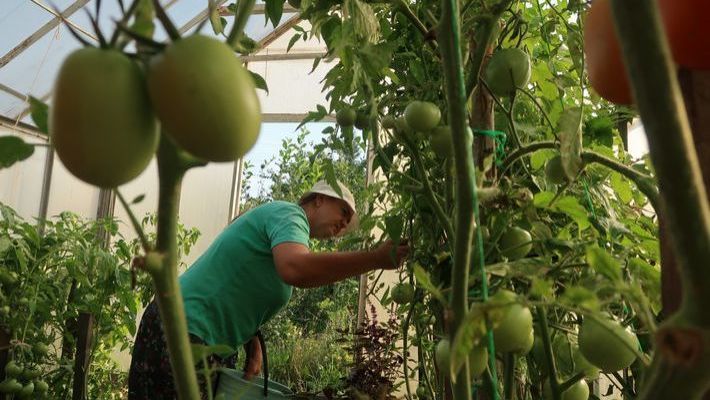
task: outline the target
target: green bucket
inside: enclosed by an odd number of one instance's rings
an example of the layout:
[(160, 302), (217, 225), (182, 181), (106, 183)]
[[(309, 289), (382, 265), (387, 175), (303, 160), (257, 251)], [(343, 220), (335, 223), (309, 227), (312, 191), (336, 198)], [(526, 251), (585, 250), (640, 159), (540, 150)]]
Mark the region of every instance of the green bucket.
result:
[(216, 400), (231, 400), (274, 399), (274, 400), (290, 398), (293, 394), (289, 388), (276, 382), (268, 380), (268, 396), (264, 395), (264, 381), (262, 377), (255, 377), (248, 381), (242, 378), (244, 372), (233, 369), (221, 369), (217, 391), (215, 397)]

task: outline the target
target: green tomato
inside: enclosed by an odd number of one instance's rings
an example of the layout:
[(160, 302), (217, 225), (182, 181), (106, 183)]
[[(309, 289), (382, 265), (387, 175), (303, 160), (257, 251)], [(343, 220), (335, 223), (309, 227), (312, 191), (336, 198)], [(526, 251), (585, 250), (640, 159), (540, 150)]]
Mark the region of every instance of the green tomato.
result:
[(395, 118), (392, 116), (388, 115), (384, 117), (383, 117), (381, 121), (381, 124), (384, 129), (391, 130), (395, 128)]
[(485, 73), (485, 80), (492, 92), (498, 96), (511, 96), (517, 88), (526, 86), (531, 76), (531, 68), (529, 56), (522, 50), (514, 48), (500, 50), (493, 54), (487, 65)]
[(10, 312), (10, 307), (7, 305), (0, 307), (0, 317), (5, 317), (9, 316)]
[(534, 342), (535, 335), (533, 330), (531, 330), (528, 337), (527, 341), (523, 343), (522, 347), (515, 352), (519, 355), (524, 355), (530, 352), (533, 346)]
[(45, 356), (47, 355), (49, 351), (49, 347), (44, 343), (39, 342), (34, 344), (32, 349), (34, 353), (41, 356)]
[(369, 116), (366, 112), (362, 111), (360, 111), (356, 113), (356, 117), (354, 122), (354, 126), (358, 129), (362, 130), (366, 130), (370, 128), (370, 121)]
[(528, 308), (516, 302), (517, 297), (514, 293), (507, 290), (499, 290), (489, 301), (499, 304), (506, 304), (502, 309), (503, 317), (494, 327), (493, 332), (496, 350), (502, 353), (509, 352), (517, 352), (528, 351), (532, 345), (530, 336), (533, 331), (532, 320), (532, 314)]
[(411, 284), (403, 283), (397, 283), (391, 291), (391, 296), (393, 301), (398, 304), (406, 304), (411, 302), (414, 298), (414, 288)]
[(449, 158), (453, 153), (453, 142), (451, 130), (448, 126), (440, 126), (431, 130), (430, 141), (430, 145), (432, 149), (437, 156), (441, 158)]
[(1, 382), (0, 383), (0, 393), (10, 394), (14, 394), (19, 392), (23, 389), (23, 385), (13, 378), (8, 378)]
[(145, 169), (153, 157), (158, 145), (158, 125), (150, 104), (143, 72), (137, 64), (119, 51), (94, 48), (83, 48), (70, 54), (61, 65), (54, 87), (52, 107), (50, 107), (49, 128), (51, 141), (63, 165), (76, 177), (92, 185), (107, 188), (115, 187), (131, 181)]
[(0, 283), (1, 283), (5, 286), (13, 286), (17, 283), (18, 279), (18, 276), (16, 272), (12, 271), (8, 271), (4, 269), (0, 269)]
[(573, 359), (575, 367), (575, 372), (583, 372), (586, 378), (595, 379), (599, 377), (600, 369), (592, 364), (588, 361), (577, 347), (573, 353)]
[(444, 338), (439, 341), (436, 346), (435, 351), (435, 362), (437, 366), (442, 373), (447, 376), (450, 366), (450, 343), (448, 339)]
[(7, 377), (19, 377), (22, 373), (24, 369), (21, 365), (17, 364), (15, 361), (11, 360), (5, 366), (5, 373)]
[(547, 161), (545, 168), (545, 176), (547, 181), (552, 184), (557, 185), (561, 185), (567, 182), (567, 177), (563, 168), (562, 163), (561, 156), (558, 155), (554, 157)]
[(37, 378), (41, 375), (41, 371), (37, 369), (31, 368), (27, 367), (29, 368), (25, 368), (21, 374), (21, 376), (24, 380), (28, 381)]
[(614, 320), (608, 318), (604, 318), (599, 322), (595, 319), (587, 317), (581, 325), (578, 338), (579, 346), (583, 356), (593, 365), (597, 367), (604, 372), (616, 372), (629, 366), (634, 362), (636, 356), (632, 349), (638, 348), (639, 344), (635, 334)]
[(151, 101), (162, 124), (163, 130), (173, 138), (177, 144), (193, 155), (209, 161), (232, 161), (244, 156), (255, 145), (261, 126), (261, 108), (252, 77), (228, 45), (216, 39), (201, 35), (193, 35), (174, 42), (167, 47), (164, 52), (155, 58), (149, 67), (148, 84)]
[(398, 117), (395, 121), (395, 127), (394, 132), (395, 138), (401, 141), (408, 140), (412, 140), (412, 141), (416, 140), (416, 136), (411, 127), (407, 123), (404, 117)]
[[(589, 388), (585, 380), (581, 378), (581, 380), (572, 385), (572, 386), (563, 392), (561, 398), (563, 400), (587, 400), (589, 397)], [(543, 396), (545, 400), (549, 400), (553, 399), (552, 391), (549, 385), (549, 381), (545, 380), (543, 384)]]
[(429, 396), (427, 391), (425, 387), (420, 385), (420, 386), (417, 387), (416, 394), (419, 399), (427, 399)]
[(508, 260), (513, 261), (523, 258), (532, 250), (532, 239), (531, 235), (528, 231), (518, 227), (511, 227), (504, 232), (500, 239), (499, 247), (502, 249), (502, 255), (508, 258)]
[(347, 127), (351, 126), (355, 123), (356, 117), (356, 111), (350, 107), (346, 107), (339, 110), (336, 114), (336, 121), (339, 125), (343, 127)]
[(406, 106), (404, 113), (404, 117), (409, 127), (418, 132), (426, 132), (432, 129), (438, 125), (441, 119), (441, 112), (438, 106), (434, 103), (422, 101), (412, 101)]
[(17, 396), (22, 399), (29, 398), (33, 393), (35, 388), (33, 382), (30, 382), (23, 386), (19, 392), (17, 392)]
[(482, 342), (480, 343), (473, 349), (469, 355), (469, 369), (472, 377), (477, 377), (481, 375), (486, 369), (488, 365), (488, 350), (486, 344)]
[(47, 383), (45, 381), (41, 380), (35, 380), (34, 383), (35, 387), (35, 391), (40, 394), (45, 393), (47, 392), (49, 387)]

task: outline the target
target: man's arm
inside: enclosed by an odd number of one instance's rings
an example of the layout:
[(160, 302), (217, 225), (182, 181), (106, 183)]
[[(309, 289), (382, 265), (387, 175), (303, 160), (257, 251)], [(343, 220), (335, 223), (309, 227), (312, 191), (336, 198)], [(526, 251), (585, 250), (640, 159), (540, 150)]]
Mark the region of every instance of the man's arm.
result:
[(405, 244), (399, 245), (396, 250), (396, 261), (392, 257), (393, 242), (387, 242), (373, 251), (335, 252), (311, 253), (307, 247), (297, 243), (288, 242), (277, 245), (273, 249), (274, 260), (278, 274), (287, 283), (293, 286), (304, 288), (321, 286), (343, 280), (378, 268), (391, 269), (397, 268), (409, 251), (409, 247)]

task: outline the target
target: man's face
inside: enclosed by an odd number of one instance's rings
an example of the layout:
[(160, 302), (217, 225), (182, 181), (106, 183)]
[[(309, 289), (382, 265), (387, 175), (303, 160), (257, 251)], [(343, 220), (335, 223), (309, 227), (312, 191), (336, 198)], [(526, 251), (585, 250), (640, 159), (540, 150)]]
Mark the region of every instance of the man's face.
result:
[(316, 211), (313, 216), (311, 231), (311, 236), (315, 238), (322, 239), (331, 238), (338, 235), (345, 229), (352, 219), (352, 212), (346, 202), (340, 199), (323, 195), (319, 195), (316, 199)]

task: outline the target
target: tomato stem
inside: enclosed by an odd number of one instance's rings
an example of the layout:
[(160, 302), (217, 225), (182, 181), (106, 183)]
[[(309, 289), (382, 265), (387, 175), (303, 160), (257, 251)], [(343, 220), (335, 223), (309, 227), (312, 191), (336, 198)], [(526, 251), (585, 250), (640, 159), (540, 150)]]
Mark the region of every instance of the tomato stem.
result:
[(157, 250), (164, 255), (162, 267), (151, 272), (156, 292), (156, 296), (168, 348), (175, 386), (181, 400), (196, 400), (200, 398), (199, 390), (188, 333), (183, 301), (178, 281), (177, 258), (177, 227), (181, 182), (189, 164), (172, 141), (162, 133), (158, 153), (159, 194), (157, 236)]
[(238, 7), (235, 16), (234, 24), (228, 35), (227, 43), (232, 49), (236, 48), (243, 34), (244, 29), (255, 4), (255, 0), (240, 0), (238, 3)]
[[(657, 349), (650, 373), (639, 399), (700, 398), (710, 387), (710, 315), (707, 311), (706, 299), (710, 286), (710, 278), (707, 274), (707, 261), (710, 257), (710, 209), (688, 120), (667, 41), (664, 37), (657, 3), (643, 0), (611, 0), (611, 8), (625, 63), (631, 83), (632, 91), (648, 137), (650, 155), (656, 169), (663, 207), (683, 288), (683, 296), (680, 309), (664, 323), (657, 333)], [(663, 338), (679, 339), (664, 343)]]
[(543, 342), (543, 347), (545, 354), (549, 375), (549, 382), (553, 398), (553, 400), (561, 400), (562, 398), (558, 381), (557, 380), (557, 370), (551, 342), (547, 318), (547, 312), (543, 305), (536, 307), (538, 322), (540, 329), (540, 336)]

